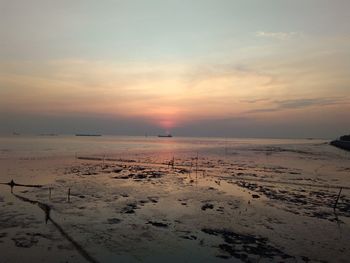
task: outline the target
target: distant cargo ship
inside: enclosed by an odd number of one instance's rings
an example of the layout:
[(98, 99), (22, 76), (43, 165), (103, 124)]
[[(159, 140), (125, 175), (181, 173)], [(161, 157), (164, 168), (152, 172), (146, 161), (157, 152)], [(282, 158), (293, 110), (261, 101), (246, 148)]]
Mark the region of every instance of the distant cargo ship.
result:
[(165, 138), (169, 138), (174, 137), (170, 134), (166, 134), (168, 135), (158, 135), (158, 137)]
[(330, 144), (336, 147), (346, 150), (350, 151), (350, 135), (345, 135), (343, 136), (342, 136), (338, 139), (330, 142)]
[(99, 134), (75, 134), (75, 136), (96, 136), (94, 137), (99, 136), (103, 136)]

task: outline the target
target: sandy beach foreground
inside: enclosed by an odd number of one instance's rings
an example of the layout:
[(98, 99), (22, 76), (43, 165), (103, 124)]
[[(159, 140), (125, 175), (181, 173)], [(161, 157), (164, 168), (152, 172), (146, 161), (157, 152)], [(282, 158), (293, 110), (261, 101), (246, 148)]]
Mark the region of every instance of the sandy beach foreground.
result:
[(0, 161), (0, 182), (7, 183), (12, 180), (16, 183), (27, 185), (40, 185), (41, 187), (14, 186), (11, 193), (11, 186), (4, 184), (0, 185), (0, 240), (1, 262), (245, 262), (348, 262), (350, 255), (350, 157), (348, 153), (335, 148), (320, 140), (266, 140), (175, 138), (164, 139), (133, 137), (82, 138), (64, 137), (51, 138), (37, 137), (33, 138), (1, 138)]

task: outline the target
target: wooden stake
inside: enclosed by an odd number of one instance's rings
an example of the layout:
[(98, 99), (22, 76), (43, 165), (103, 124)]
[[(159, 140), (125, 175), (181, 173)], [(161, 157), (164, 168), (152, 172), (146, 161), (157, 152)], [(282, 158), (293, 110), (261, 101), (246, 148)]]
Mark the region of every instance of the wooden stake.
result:
[(333, 209), (334, 207), (334, 212), (336, 208), (340, 197), (342, 191), (342, 187), (341, 187), (339, 192), (335, 203)]
[(69, 187), (68, 192), (68, 198), (67, 199), (69, 203), (70, 201), (70, 195), (71, 189)]
[(10, 183), (9, 184), (11, 188), (11, 193), (13, 193), (13, 189), (16, 184), (13, 179), (12, 179)]
[(197, 151), (196, 164), (196, 176), (197, 178), (198, 168), (198, 153)]
[(189, 171), (189, 176), (191, 176), (193, 164), (192, 162), (192, 158), (191, 160), (191, 163)]

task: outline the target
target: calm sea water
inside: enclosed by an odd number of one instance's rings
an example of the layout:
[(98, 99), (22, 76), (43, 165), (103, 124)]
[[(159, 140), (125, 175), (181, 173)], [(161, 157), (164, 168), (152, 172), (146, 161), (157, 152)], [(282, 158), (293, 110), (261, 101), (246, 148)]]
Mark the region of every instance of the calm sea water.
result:
[[(331, 146), (324, 140), (205, 138), (170, 138), (115, 136), (89, 137), (63, 136), (13, 136), (0, 138), (0, 182), (8, 182), (12, 179), (23, 184), (42, 184), (47, 187), (40, 189), (15, 189), (15, 193), (24, 197), (51, 203), (54, 208), (52, 217), (90, 253), (103, 262), (183, 262), (187, 260), (195, 262), (221, 262), (213, 242), (221, 242), (219, 236), (207, 235), (201, 229), (204, 225), (213, 229), (228, 228), (241, 233), (250, 232), (249, 240), (255, 236), (265, 236), (281, 247), (286, 246), (292, 255), (305, 255), (306, 251), (311, 251), (308, 257), (318, 259), (320, 254), (325, 259), (339, 257), (340, 251), (335, 249), (333, 240), (337, 240), (336, 245), (344, 248), (349, 242), (348, 214), (343, 212), (341, 230), (337, 223), (310, 215), (314, 212), (334, 211), (329, 206), (338, 194), (339, 186), (343, 187), (341, 203), (347, 208), (349, 191), (350, 153)], [(10, 224), (14, 225), (3, 238), (0, 247), (4, 253), (5, 262), (19, 262), (22, 257), (31, 258), (33, 262), (61, 262), (63, 258), (70, 258), (76, 262), (85, 262), (74, 249), (66, 250), (67, 243), (50, 223), (44, 225), (42, 210), (11, 194), (8, 185), (0, 185), (1, 190), (0, 201), (1, 207), (0, 228)], [(123, 173), (128, 176), (141, 168), (151, 171), (161, 171), (166, 173), (162, 178), (142, 180), (117, 180), (118, 173), (104, 173), (101, 156), (119, 158), (106, 160), (110, 170), (125, 164)], [(257, 200), (251, 198), (251, 191), (234, 183), (241, 180), (260, 187), (255, 189), (260, 196)], [(44, 233), (49, 233), (37, 243), (28, 238), (28, 233), (38, 233), (39, 229)], [(27, 240), (32, 247), (21, 250), (13, 244), (14, 240)], [(150, 221), (165, 222), (171, 227), (162, 229), (150, 225)], [(75, 194), (73, 203), (65, 202), (68, 186)], [(137, 204), (137, 212), (125, 215), (125, 207), (130, 208), (130, 204)], [(207, 202), (214, 203), (215, 209), (203, 212), (202, 205)], [(188, 232), (196, 236), (195, 240), (179, 238), (179, 234)], [(164, 161), (176, 160), (175, 165), (178, 170), (166, 167)], [(48, 201), (47, 185), (53, 188), (53, 199)], [(148, 197), (157, 197), (156, 202), (145, 203)], [(107, 224), (108, 220), (122, 219), (116, 224)], [(177, 172), (184, 167), (188, 168), (189, 174)], [(83, 174), (90, 169), (98, 174)], [(77, 168), (80, 175), (70, 172)], [(306, 205), (296, 201), (300, 197)], [(87, 157), (79, 160), (74, 156)], [(205, 240), (200, 246), (198, 240)], [(257, 243), (253, 240), (254, 249)]]
[(8, 156), (18, 155), (23, 156), (52, 156), (63, 155), (86, 154), (102, 154), (110, 155), (131, 152), (147, 153), (154, 152), (177, 152), (186, 151), (215, 152), (218, 154), (226, 154), (227, 152), (247, 150), (260, 151), (286, 148), (295, 151), (305, 151), (323, 153), (327, 154), (344, 155), (342, 151), (328, 145), (326, 140), (286, 139), (258, 139), (224, 138), (205, 138), (183, 137), (165, 138), (151, 137), (119, 136), (86, 137), (68, 136), (11, 136), (9, 137), (0, 137), (0, 154)]

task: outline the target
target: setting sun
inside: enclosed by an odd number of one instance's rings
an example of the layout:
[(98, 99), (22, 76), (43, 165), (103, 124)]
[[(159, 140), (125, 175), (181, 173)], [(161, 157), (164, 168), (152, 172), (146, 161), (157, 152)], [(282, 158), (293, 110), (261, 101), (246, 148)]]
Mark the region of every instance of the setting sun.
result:
[(350, 134), (350, 0), (176, 0), (0, 0), (0, 263), (120, 263), (138, 263), (311, 262), (349, 262), (350, 254)]

